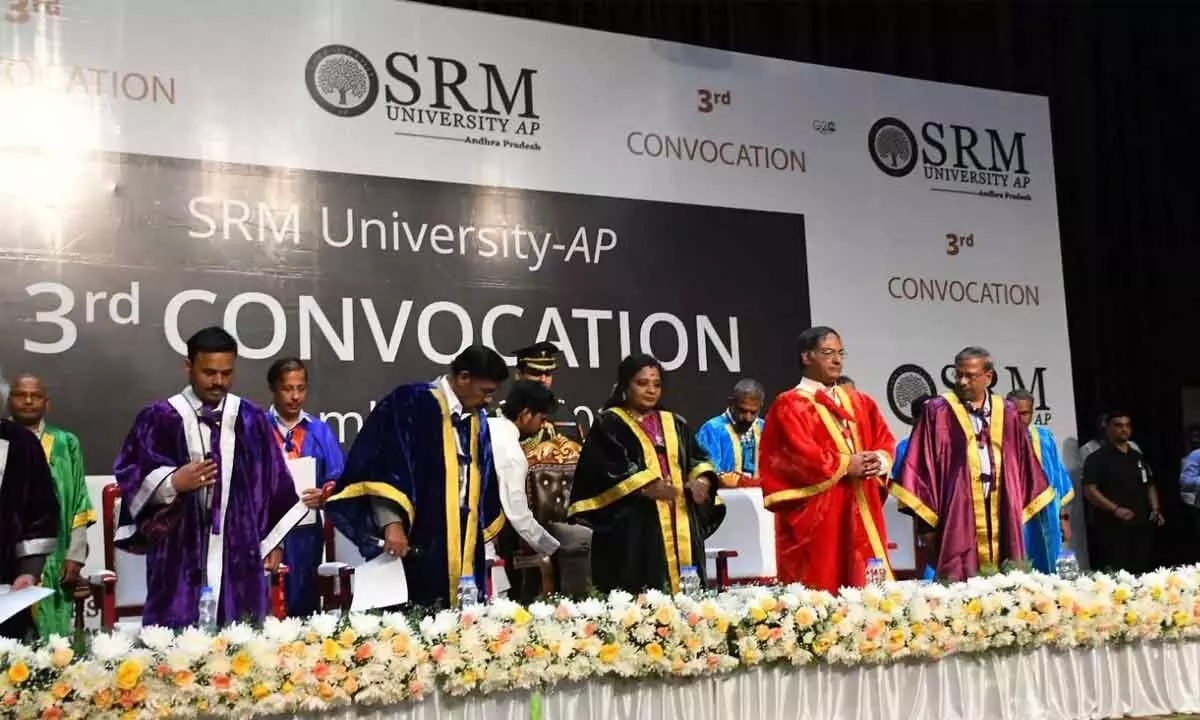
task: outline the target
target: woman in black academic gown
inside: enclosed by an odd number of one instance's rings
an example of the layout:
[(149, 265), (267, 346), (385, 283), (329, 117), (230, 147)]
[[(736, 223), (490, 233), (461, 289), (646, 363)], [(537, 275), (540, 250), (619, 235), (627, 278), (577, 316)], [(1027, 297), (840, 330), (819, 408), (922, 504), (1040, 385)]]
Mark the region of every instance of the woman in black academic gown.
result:
[(623, 589), (634, 593), (650, 588), (678, 593), (682, 569), (694, 565), (703, 583), (705, 575), (704, 540), (718, 528), (726, 510), (715, 494), (718, 482), (715, 470), (684, 419), (660, 408), (664, 374), (660, 363), (651, 355), (633, 355), (622, 360), (613, 392), (585, 440), (574, 478), (569, 513), (572, 519), (592, 527), (592, 580), (599, 590)]

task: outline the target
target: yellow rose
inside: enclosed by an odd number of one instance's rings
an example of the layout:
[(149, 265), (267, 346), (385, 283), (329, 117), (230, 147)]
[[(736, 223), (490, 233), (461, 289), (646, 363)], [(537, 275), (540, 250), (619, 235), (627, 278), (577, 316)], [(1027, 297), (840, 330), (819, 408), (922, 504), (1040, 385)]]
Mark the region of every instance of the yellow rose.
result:
[(270, 689), (265, 684), (259, 683), (252, 688), (252, 697), (256, 700), (262, 700), (271, 694)]
[(129, 710), (121, 715), (121, 720), (137, 720), (139, 715), (138, 711), (134, 710)]
[(1190, 624), (1191, 620), (1190, 616), (1186, 612), (1180, 611), (1176, 611), (1172, 616), (1173, 624), (1180, 626), (1186, 626)]
[(124, 690), (132, 690), (137, 686), (141, 678), (143, 672), (143, 668), (140, 662), (134, 659), (129, 659), (122, 662), (118, 667), (116, 673), (116, 684), (119, 689)]
[(328, 682), (321, 682), (318, 687), (318, 696), (325, 701), (331, 700), (334, 696), (335, 692), (333, 687)]
[(1138, 617), (1136, 613), (1132, 611), (1127, 611), (1124, 616), (1124, 620), (1127, 625), (1135, 625), (1138, 621)]
[(795, 621), (798, 626), (802, 628), (806, 628), (812, 625), (816, 620), (815, 614), (809, 607), (802, 607), (797, 609), (795, 616)]
[(717, 621), (716, 628), (719, 633), (724, 634), (728, 631), (729, 622), (726, 618), (722, 618)]
[(913, 623), (910, 627), (910, 631), (914, 637), (919, 637), (923, 635), (925, 631), (923, 624), (919, 623)]
[(646, 646), (645, 651), (646, 653), (652, 660), (657, 661), (661, 660), (664, 656), (663, 648), (657, 643), (652, 643)]
[(71, 688), (66, 684), (62, 682), (57, 682), (52, 689), (52, 695), (58, 700), (63, 700), (70, 694)]
[(53, 652), (51, 658), (51, 663), (53, 667), (61, 669), (70, 664), (74, 657), (74, 651), (69, 647), (60, 647)]
[(767, 616), (767, 614), (761, 607), (755, 606), (750, 609), (750, 617), (756, 622), (761, 622), (765, 620)]
[(389, 640), (396, 635), (395, 631), (393, 629), (384, 627), (378, 634), (379, 639), (384, 640)]
[(886, 613), (891, 613), (894, 609), (894, 605), (892, 601), (888, 599), (884, 599), (879, 606), (880, 611)]
[(478, 680), (476, 673), (470, 669), (465, 669), (461, 676), (461, 680), (464, 685), (469, 686), (474, 685)]
[(755, 629), (755, 635), (758, 640), (763, 641), (767, 640), (770, 633), (770, 629), (765, 625), (758, 625)]
[(107, 710), (113, 704), (113, 694), (111, 690), (107, 688), (103, 688), (97, 691), (93, 699), (93, 703), (99, 710)]
[(606, 644), (601, 647), (598, 656), (601, 662), (606, 664), (610, 664), (615, 661), (619, 653), (619, 649), (617, 645), (613, 644)]
[(762, 600), (762, 605), (763, 609), (769, 612), (775, 610), (777, 607), (777, 601), (772, 597), (767, 597)]
[(401, 634), (396, 636), (391, 639), (392, 650), (395, 654), (400, 655), (406, 654), (409, 648), (409, 639), (407, 635)]
[(252, 662), (249, 656), (244, 653), (240, 653), (234, 657), (231, 663), (231, 670), (235, 675), (243, 677), (249, 673), (252, 667)]
[(340, 651), (340, 647), (338, 643), (331, 639), (325, 639), (322, 644), (322, 657), (327, 661), (331, 661), (336, 660)]
[(982, 604), (978, 598), (969, 601), (965, 607), (966, 612), (970, 615), (979, 616), (982, 612)]
[(514, 612), (513, 621), (517, 626), (523, 626), (527, 624), (532, 620), (532, 616), (529, 611), (522, 607), (518, 607)]
[(655, 615), (655, 621), (661, 625), (666, 625), (670, 624), (673, 618), (671, 610), (669, 607), (664, 605), (658, 609)]
[(357, 680), (354, 676), (349, 676), (343, 683), (343, 689), (348, 695), (352, 696), (358, 692), (359, 688), (359, 684)]
[(18, 661), (10, 666), (7, 673), (9, 681), (14, 685), (19, 685), (27, 681), (30, 675), (29, 667), (23, 661)]
[(349, 648), (353, 646), (357, 639), (357, 635), (352, 629), (345, 629), (339, 636), (339, 641), (342, 646), (346, 648)]
[(285, 681), (281, 687), (281, 694), (288, 695), (292, 693), (295, 687), (293, 683), (289, 681)]

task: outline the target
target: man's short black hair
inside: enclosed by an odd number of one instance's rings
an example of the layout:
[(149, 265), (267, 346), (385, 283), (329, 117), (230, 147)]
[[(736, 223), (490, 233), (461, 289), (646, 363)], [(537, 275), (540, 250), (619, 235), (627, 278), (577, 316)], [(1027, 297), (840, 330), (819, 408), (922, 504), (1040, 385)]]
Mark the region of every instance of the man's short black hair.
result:
[(1022, 388), (1018, 388), (1011, 391), (1007, 394), (1006, 399), (1013, 402), (1026, 401), (1030, 402), (1036, 405), (1036, 400), (1033, 394), (1027, 390)]
[(830, 335), (841, 336), (836, 330), (827, 326), (815, 326), (804, 331), (797, 337), (796, 346), (796, 360), (801, 371), (804, 370), (803, 354), (815, 351), (820, 342)]
[(1132, 421), (1132, 415), (1123, 409), (1114, 409), (1116, 410), (1111, 410), (1105, 413), (1105, 425), (1111, 425), (1113, 421), (1119, 418), (1125, 418)]
[(298, 371), (303, 371), (305, 375), (305, 380), (307, 383), (307, 369), (303, 362), (299, 358), (291, 357), (287, 357), (276, 360), (271, 366), (268, 371), (267, 376), (268, 387), (273, 390), (277, 382), (285, 375), (291, 372)]
[(238, 342), (229, 332), (218, 326), (211, 326), (198, 331), (187, 340), (186, 344), (188, 361), (194, 361), (197, 355), (201, 353), (236, 353), (238, 349)]
[(465, 372), (474, 378), (490, 380), (499, 383), (503, 382), (508, 378), (509, 370), (502, 356), (492, 349), (481, 345), (473, 345), (462, 351), (451, 363), (451, 374), (456, 375)]
[(535, 380), (522, 379), (514, 382), (502, 406), (502, 413), (510, 420), (515, 421), (523, 410), (528, 410), (533, 414), (549, 414), (556, 408), (557, 400), (552, 390), (540, 382)]

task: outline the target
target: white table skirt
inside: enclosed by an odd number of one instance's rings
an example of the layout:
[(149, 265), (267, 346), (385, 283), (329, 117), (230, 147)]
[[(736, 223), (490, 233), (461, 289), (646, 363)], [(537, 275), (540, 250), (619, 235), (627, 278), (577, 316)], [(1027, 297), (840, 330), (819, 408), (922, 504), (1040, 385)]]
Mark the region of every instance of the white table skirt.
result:
[[(603, 681), (556, 687), (542, 696), (542, 720), (716, 720), (720, 719), (793, 720), (798, 717), (815, 720), (1081, 720), (1200, 711), (1200, 641), (1132, 645), (1058, 652), (1042, 649), (1019, 654), (984, 656), (955, 656), (936, 663), (919, 663), (845, 669), (822, 666), (803, 668), (778, 667), (741, 671), (716, 678), (688, 681)], [(462, 699), (434, 696), (420, 703), (371, 709), (356, 708), (324, 713), (324, 717), (430, 720), (527, 720), (530, 716), (530, 696), (521, 692)]]

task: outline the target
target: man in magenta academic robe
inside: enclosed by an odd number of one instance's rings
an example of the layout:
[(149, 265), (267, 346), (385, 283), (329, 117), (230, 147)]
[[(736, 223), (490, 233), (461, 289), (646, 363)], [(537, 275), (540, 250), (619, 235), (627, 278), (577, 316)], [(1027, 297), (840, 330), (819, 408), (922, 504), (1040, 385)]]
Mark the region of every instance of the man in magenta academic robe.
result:
[(263, 568), (274, 569), (281, 560), (280, 541), (308, 510), (299, 501), (266, 412), (230, 392), (237, 349), (236, 339), (217, 326), (197, 332), (187, 343), (189, 385), (180, 394), (150, 404), (140, 412), (113, 467), (122, 492), (121, 523), (116, 535), (118, 547), (147, 554), (147, 594), (142, 623), (177, 628), (197, 624), (201, 588), (211, 586), (217, 598), (219, 624), (264, 618), (268, 595)]
[(1023, 526), (1055, 498), (1034, 453), (1030, 438), (1013, 405), (988, 391), (995, 378), (990, 354), (980, 347), (967, 347), (956, 356), (956, 391), (929, 401), (915, 422), (903, 466), (891, 491), (904, 508), (916, 516), (938, 577), (960, 581), (976, 575), (984, 568), (999, 568), (1005, 560), (1024, 560)]

